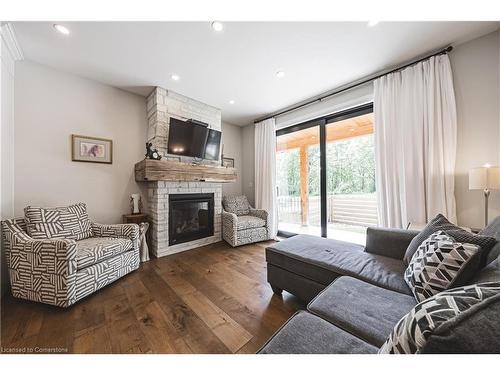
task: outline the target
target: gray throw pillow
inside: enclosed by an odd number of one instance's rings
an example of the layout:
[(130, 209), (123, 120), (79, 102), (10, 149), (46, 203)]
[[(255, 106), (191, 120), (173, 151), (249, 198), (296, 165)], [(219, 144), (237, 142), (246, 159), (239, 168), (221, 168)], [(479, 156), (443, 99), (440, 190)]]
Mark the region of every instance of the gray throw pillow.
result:
[(499, 352), (498, 337), (500, 330), (500, 320), (497, 310), (500, 306), (500, 282), (494, 282), (471, 285), (442, 292), (417, 304), (414, 308), (397, 323), (389, 337), (379, 350), (380, 354), (408, 354), (431, 353), (486, 353)]
[(415, 297), (420, 302), (451, 287), (455, 281), (473, 259), (479, 256), (480, 247), (476, 245), (459, 243), (442, 231), (438, 231), (427, 238), (419, 247), (413, 256), (404, 274), (404, 278)]
[[(450, 236), (454, 238), (457, 242), (474, 244), (481, 247), (481, 256), (488, 254), (491, 249), (497, 242), (495, 238), (481, 235), (476, 235), (456, 226), (450, 222), (442, 215), (438, 214), (433, 220), (429, 222), (425, 228), (416, 236), (412, 240), (405, 253), (403, 260), (404, 264), (407, 266), (416, 251), (421, 244), (426, 239), (432, 234), (440, 230), (445, 232)], [(473, 274), (468, 275), (472, 278)], [(478, 262), (478, 269), (480, 262)]]

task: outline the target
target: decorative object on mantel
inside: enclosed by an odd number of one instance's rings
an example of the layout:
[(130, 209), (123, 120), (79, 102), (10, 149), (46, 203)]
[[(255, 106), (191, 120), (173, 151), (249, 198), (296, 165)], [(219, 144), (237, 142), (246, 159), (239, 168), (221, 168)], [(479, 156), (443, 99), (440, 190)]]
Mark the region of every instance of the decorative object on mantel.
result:
[(234, 164), (235, 164), (234, 158), (230, 158), (224, 157), (222, 160), (222, 166), (226, 167), (227, 168), (234, 168)]
[(131, 214), (127, 215), (123, 215), (122, 220), (124, 224), (134, 223), (139, 225), (139, 238), (140, 260), (141, 262), (145, 262), (150, 260), (149, 252), (149, 248), (147, 243), (149, 239), (147, 235), (148, 229), (150, 225), (148, 215), (144, 214)]
[(165, 156), (164, 160), (170, 161), (174, 161), (181, 162), (181, 157), (179, 156)]
[(112, 140), (108, 139), (93, 137), (71, 134), (72, 142), (72, 161), (85, 162), (112, 164), (112, 157), (113, 145)]
[(159, 153), (156, 148), (154, 149), (152, 149), (152, 143), (148, 142), (146, 144), (146, 152), (145, 157), (148, 159), (157, 160), (161, 160), (162, 157)]
[(486, 164), (482, 167), (474, 168), (469, 171), (469, 190), (483, 190), (485, 201), (485, 226), (489, 225), (488, 224), (488, 199), (490, 194), (490, 190), (500, 190), (500, 166), (493, 166)]
[(131, 213), (134, 214), (139, 214), (141, 213), (142, 205), (142, 199), (140, 194), (138, 193), (133, 193), (135, 194), (131, 194), (130, 199)]
[(145, 159), (135, 164), (135, 177), (136, 181), (185, 181), (218, 182), (223, 183), (236, 181), (237, 175), (237, 171), (235, 168), (223, 167), (216, 165), (195, 165), (187, 163), (159, 160), (161, 161)]
[(221, 153), (221, 157), (220, 162), (221, 160), (221, 166), (223, 166), (224, 154), (224, 144), (222, 144)]

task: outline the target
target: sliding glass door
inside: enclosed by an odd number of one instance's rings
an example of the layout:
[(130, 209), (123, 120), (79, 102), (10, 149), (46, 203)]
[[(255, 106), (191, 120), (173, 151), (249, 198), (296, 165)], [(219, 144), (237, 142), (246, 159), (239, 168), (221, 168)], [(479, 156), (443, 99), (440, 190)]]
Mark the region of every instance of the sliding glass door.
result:
[(353, 113), (353, 117), (344, 118), (340, 117), (334, 118), (326, 125), (326, 157), (327, 201), (327, 237), (356, 243), (365, 244), (367, 226), (377, 226), (377, 206), (375, 188), (375, 163), (373, 125), (373, 115), (371, 107), (367, 109)]
[(277, 136), (277, 160), (276, 164), (278, 204), (278, 230), (284, 233), (295, 233), (321, 235), (320, 221), (321, 217), (320, 192), (320, 141), (319, 126), (314, 123), (309, 123)]
[(375, 169), (373, 129), (373, 109), (371, 104), (277, 131), (277, 160), (278, 228), (281, 235), (309, 234), (364, 244), (367, 226), (377, 226), (377, 207), (375, 191)]

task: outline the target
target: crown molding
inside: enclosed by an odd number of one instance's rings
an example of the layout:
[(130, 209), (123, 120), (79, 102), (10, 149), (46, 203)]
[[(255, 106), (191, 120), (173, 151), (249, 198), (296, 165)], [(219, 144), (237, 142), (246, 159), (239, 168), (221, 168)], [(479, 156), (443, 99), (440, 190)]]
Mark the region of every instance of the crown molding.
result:
[(14, 61), (19, 61), (25, 59), (21, 48), (17, 40), (12, 24), (7, 22), (7, 23), (2, 24), (1, 29), (0, 27), (1, 32), (1, 36), (4, 42), (8, 49), (11, 54)]

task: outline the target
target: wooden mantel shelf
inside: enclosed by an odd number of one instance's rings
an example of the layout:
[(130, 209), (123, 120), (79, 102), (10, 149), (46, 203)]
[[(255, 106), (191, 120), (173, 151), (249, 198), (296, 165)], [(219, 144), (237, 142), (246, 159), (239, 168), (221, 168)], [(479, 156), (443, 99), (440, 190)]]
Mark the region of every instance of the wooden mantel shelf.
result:
[(135, 164), (135, 177), (136, 181), (200, 181), (226, 183), (236, 181), (238, 171), (234, 168), (229, 168), (220, 166), (208, 165), (198, 165), (173, 161), (145, 159)]

